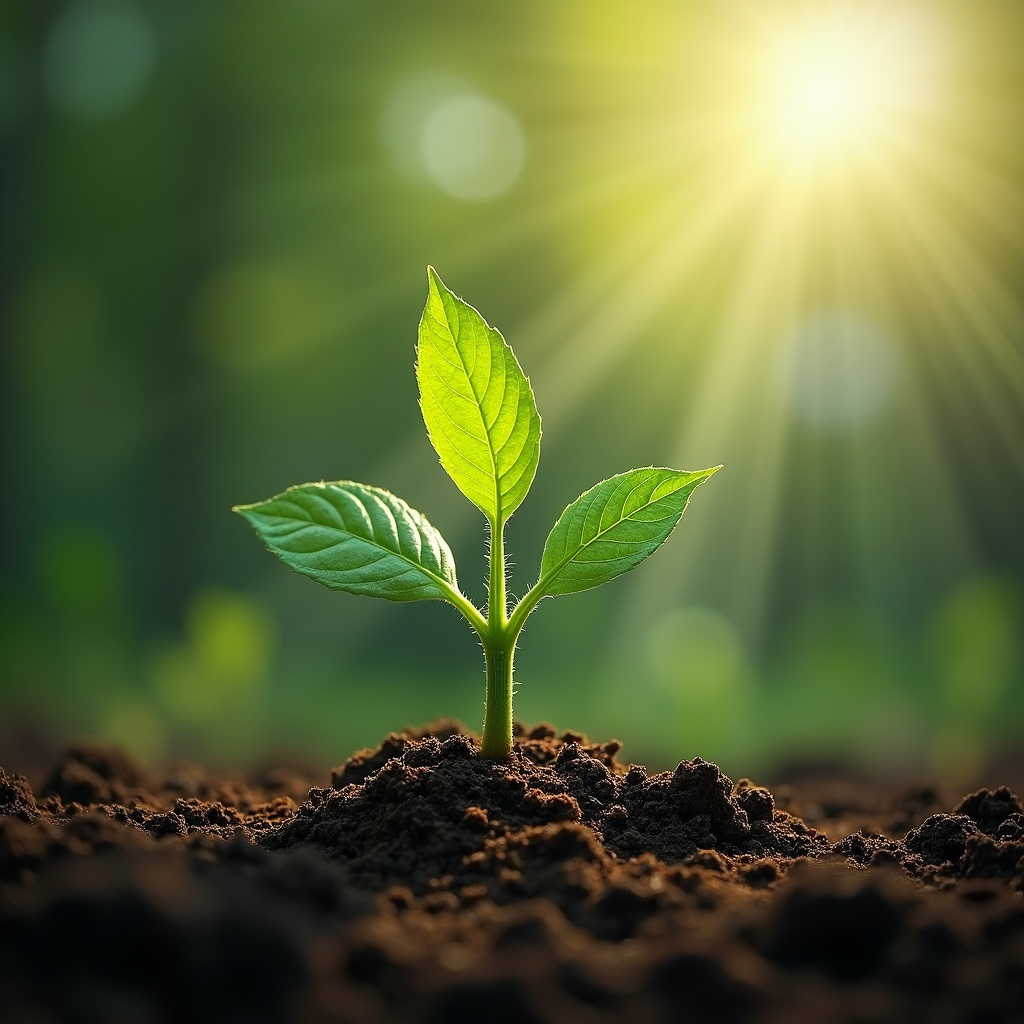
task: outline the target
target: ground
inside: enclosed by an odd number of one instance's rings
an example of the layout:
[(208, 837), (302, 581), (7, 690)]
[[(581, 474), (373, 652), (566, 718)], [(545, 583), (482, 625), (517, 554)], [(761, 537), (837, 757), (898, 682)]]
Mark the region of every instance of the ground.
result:
[(947, 802), (931, 787), (891, 791), (813, 772), (771, 791), (696, 758), (660, 775), (618, 761), (620, 746), (541, 726), (519, 732), (514, 756), (504, 765), (477, 757), (475, 739), (453, 722), (388, 736), (379, 748), (359, 752), (322, 779), (285, 768), (230, 780), (181, 764), (153, 776), (115, 750), (79, 744), (66, 750), (34, 789), (24, 777), (0, 770), (0, 1020), (15, 1022), (295, 1022), (301, 1024), (356, 1022), (707, 1022), (711, 1024), (1024, 1022), (1024, 808), (1010, 789), (996, 786)]

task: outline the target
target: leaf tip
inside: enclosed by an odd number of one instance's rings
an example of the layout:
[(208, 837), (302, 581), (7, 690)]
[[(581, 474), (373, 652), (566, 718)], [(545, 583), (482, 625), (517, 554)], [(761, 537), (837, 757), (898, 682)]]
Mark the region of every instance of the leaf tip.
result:
[(259, 507), (267, 502), (251, 502), (246, 505), (231, 505), (231, 511), (247, 519), (251, 518)]
[(231, 511), (240, 516), (252, 525), (257, 521), (254, 518), (254, 513), (259, 503), (252, 503), (248, 504), (236, 504), (231, 507)]
[(693, 486), (698, 487), (704, 484), (724, 466), (721, 463), (720, 465), (697, 471), (687, 474), (692, 481), (695, 476), (697, 478)]
[(432, 265), (427, 265), (428, 290), (440, 294), (440, 292), (447, 289), (437, 272)]

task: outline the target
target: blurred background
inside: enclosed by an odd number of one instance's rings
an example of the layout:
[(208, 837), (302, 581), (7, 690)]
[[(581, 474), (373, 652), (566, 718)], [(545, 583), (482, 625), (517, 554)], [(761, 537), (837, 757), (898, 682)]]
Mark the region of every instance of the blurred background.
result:
[(515, 594), (531, 585), (546, 533), (563, 507), (598, 480), (637, 465), (726, 466), (699, 494), (662, 553), (604, 589), (545, 602), (524, 631), (517, 661), (517, 717), (625, 740), (624, 757), (662, 767), (701, 754), (738, 776), (823, 757), (963, 782), (1022, 745), (1024, 706), (1024, 5), (1005, 2), (666, 2), (374, 3), (350, 0), (7, 0), (0, 4), (0, 283), (3, 557), (0, 609), (0, 733), (8, 750), (82, 734), (111, 738), (152, 764), (180, 754), (237, 768), (288, 753), (323, 766), (403, 725), (453, 715), (478, 728), (483, 700), (482, 655), (460, 616), (436, 601), (402, 606), (330, 592), (286, 570), (229, 509), (310, 480), (353, 479), (388, 487), (425, 513), (450, 541), (468, 595), (484, 600), (483, 521), (437, 465), (418, 412), (412, 359), (428, 264), (507, 336), (532, 380), (546, 432), (534, 489), (507, 529)]

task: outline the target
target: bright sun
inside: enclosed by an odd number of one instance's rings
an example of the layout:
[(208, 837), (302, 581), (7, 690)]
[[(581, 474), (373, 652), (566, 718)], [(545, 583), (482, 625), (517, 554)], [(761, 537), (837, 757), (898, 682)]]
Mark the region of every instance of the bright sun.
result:
[(769, 35), (753, 63), (752, 98), (760, 145), (785, 162), (805, 163), (871, 153), (900, 130), (929, 97), (929, 44), (917, 24), (896, 19), (863, 21), (834, 15), (810, 18), (782, 27)]
[(776, 98), (778, 126), (795, 143), (810, 141), (824, 142), (855, 134), (869, 123), (873, 97), (863, 74), (858, 74), (857, 67), (832, 67), (824, 62), (819, 66), (799, 68), (783, 82)]

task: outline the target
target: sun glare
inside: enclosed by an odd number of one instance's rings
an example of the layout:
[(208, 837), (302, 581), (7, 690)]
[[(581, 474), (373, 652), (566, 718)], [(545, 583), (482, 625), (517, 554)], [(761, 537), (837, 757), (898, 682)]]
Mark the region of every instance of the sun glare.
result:
[(833, 68), (824, 63), (819, 67), (798, 68), (780, 90), (777, 99), (779, 128), (798, 144), (806, 140), (824, 142), (854, 135), (866, 124), (870, 123), (870, 97), (864, 81), (855, 68)]
[(800, 161), (872, 154), (894, 133), (906, 127), (909, 118), (928, 101), (930, 92), (929, 41), (920, 26), (895, 18), (866, 21), (832, 14), (778, 27), (756, 57), (751, 100), (762, 145), (778, 160)]

